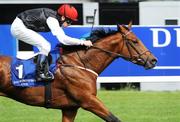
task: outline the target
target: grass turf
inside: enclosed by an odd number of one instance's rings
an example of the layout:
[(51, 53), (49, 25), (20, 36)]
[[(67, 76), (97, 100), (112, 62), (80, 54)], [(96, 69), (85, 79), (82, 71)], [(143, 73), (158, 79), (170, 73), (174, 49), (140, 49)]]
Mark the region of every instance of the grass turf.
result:
[[(109, 109), (110, 111), (124, 122), (180, 122), (180, 92), (150, 92), (128, 91), (98, 91), (98, 95), (99, 97)], [(47, 109), (39, 107), (34, 107), (28, 106), (7, 98), (1, 97), (0, 98), (0, 122), (56, 122), (60, 122), (61, 120), (61, 111), (59, 110)], [(79, 109), (75, 122), (102, 122), (102, 120), (93, 114), (82, 109)]]

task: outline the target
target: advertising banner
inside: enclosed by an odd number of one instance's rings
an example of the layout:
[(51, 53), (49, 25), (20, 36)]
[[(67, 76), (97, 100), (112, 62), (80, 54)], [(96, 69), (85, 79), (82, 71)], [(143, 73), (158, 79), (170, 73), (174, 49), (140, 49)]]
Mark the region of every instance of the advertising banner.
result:
[[(104, 70), (100, 76), (107, 77), (131, 76), (179, 76), (180, 74), (180, 26), (135, 26), (131, 28), (133, 29), (132, 30), (137, 36), (153, 54), (157, 57), (158, 61), (157, 66), (153, 69), (149, 70), (145, 70), (143, 67), (135, 65), (130, 62), (128, 62), (121, 58), (117, 59)], [(1, 25), (0, 28), (0, 43), (1, 41), (0, 50), (1, 54), (14, 55), (16, 55), (16, 50), (17, 48), (15, 39), (14, 39), (10, 33), (10, 26), (8, 25)], [(90, 27), (75, 26), (64, 29), (64, 30), (66, 34), (72, 37), (80, 38), (84, 36), (86, 36), (91, 32), (92, 28)], [(45, 38), (52, 43), (52, 49), (58, 42), (58, 40), (49, 32), (47, 33), (42, 33)], [(108, 29), (117, 29), (117, 27), (115, 26), (103, 26), (103, 28)], [(101, 27), (99, 27), (94, 27), (93, 29), (97, 29)]]

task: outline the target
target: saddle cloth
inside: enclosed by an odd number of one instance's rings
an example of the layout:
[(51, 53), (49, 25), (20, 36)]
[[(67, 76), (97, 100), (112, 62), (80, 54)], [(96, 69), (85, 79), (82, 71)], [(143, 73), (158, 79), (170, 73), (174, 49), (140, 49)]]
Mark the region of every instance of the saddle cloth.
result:
[[(35, 78), (36, 72), (35, 73), (36, 69), (36, 63), (34, 61), (35, 57), (29, 58), (31, 59), (25, 60), (19, 59), (15, 57), (12, 58), (11, 67), (11, 80), (13, 85), (17, 87), (30, 87), (43, 86), (46, 84), (42, 81), (43, 82), (36, 82)], [(59, 59), (60, 55), (59, 48), (57, 48), (50, 52), (50, 54), (52, 58), (52, 59), (49, 69), (54, 75), (57, 68), (57, 60)]]

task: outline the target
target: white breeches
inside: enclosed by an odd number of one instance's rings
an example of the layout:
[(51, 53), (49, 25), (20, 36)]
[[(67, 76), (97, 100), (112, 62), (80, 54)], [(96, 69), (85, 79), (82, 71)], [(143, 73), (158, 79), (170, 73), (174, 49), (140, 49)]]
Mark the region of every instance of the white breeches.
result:
[(38, 33), (32, 30), (27, 28), (24, 24), (21, 19), (17, 18), (16, 18), (12, 24), (11, 27), (11, 32), (14, 37), (17, 37), (15, 38), (31, 45), (36, 46), (39, 50), (41, 52), (38, 52), (47, 56), (50, 51), (51, 47), (50, 43), (42, 36)]

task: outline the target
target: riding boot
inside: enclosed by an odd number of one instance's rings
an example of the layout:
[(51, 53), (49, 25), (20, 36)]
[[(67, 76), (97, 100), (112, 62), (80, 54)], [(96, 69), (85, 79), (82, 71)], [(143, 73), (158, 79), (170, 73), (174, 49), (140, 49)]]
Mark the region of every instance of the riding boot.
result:
[(36, 81), (50, 81), (54, 79), (54, 78), (53, 74), (49, 71), (49, 68), (48, 57), (42, 54), (39, 54), (38, 56), (36, 70)]

